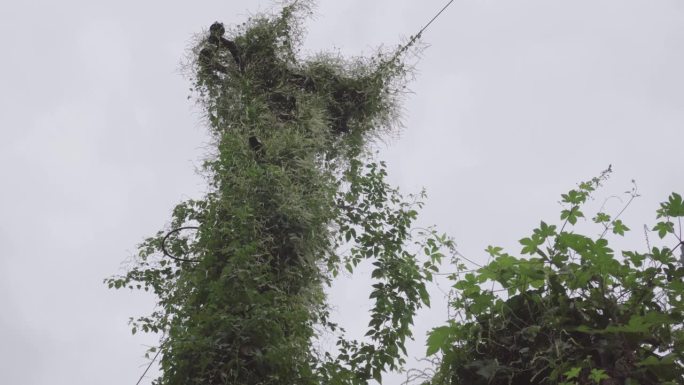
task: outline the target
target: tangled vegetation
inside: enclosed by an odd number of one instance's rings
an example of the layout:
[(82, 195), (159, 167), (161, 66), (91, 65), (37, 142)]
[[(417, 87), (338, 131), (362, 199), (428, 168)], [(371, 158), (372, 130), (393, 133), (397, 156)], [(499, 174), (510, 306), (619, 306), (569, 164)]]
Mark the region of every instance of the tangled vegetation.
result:
[[(384, 371), (397, 369), (404, 361), (406, 339), (411, 337), (411, 326), (416, 310), (430, 301), (425, 287), (442, 256), (441, 248), (451, 246), (451, 241), (430, 231), (412, 241), (410, 228), (421, 202), (405, 199), (385, 182), (385, 164), (372, 161), (366, 143), (394, 127), (399, 93), (407, 72), (400, 58), (406, 47), (396, 52), (348, 61), (333, 55), (321, 54), (304, 61), (297, 54), (301, 30), (300, 21), (308, 13), (308, 1), (291, 2), (276, 16), (259, 15), (228, 31), (221, 23), (214, 23), (194, 48), (194, 88), (205, 113), (215, 149), (203, 165), (211, 190), (203, 199), (186, 201), (175, 206), (170, 226), (141, 244), (138, 259), (126, 274), (105, 280), (110, 287), (151, 290), (159, 300), (154, 313), (131, 321), (134, 334), (138, 330), (162, 334), (159, 385), (229, 384), (365, 384), (374, 379), (380, 381)], [(348, 340), (342, 329), (331, 321), (323, 289), (343, 267), (350, 271), (363, 259), (373, 259), (373, 306), (366, 340)], [(313, 345), (320, 332), (337, 334), (337, 351), (322, 351)], [(422, 257), (412, 250), (426, 251)], [(341, 254), (341, 244), (349, 251)]]
[[(561, 227), (542, 223), (530, 236), (520, 240), (524, 257), (513, 257), (497, 246), (486, 249), (492, 261), (479, 269), (454, 275), (454, 299), (451, 305), (461, 317), (435, 329), (428, 339), (428, 355), (442, 352), (441, 364), (435, 376), (428, 383), (435, 384), (505, 385), (509, 384), (608, 385), (684, 384), (684, 332), (682, 328), (684, 305), (684, 246), (680, 219), (684, 216), (684, 203), (680, 195), (673, 193), (657, 212), (658, 223), (651, 230), (661, 238), (674, 238), (663, 247), (649, 246), (647, 252), (625, 251), (619, 257), (609, 245), (608, 236), (623, 236), (630, 230), (619, 217), (624, 209), (613, 218), (608, 213), (599, 212), (591, 219), (600, 228), (597, 236), (582, 235), (574, 226), (583, 216), (583, 205), (607, 175), (607, 171), (602, 176), (586, 182), (562, 196)], [(633, 189), (630, 201), (638, 195)]]
[[(153, 313), (131, 320), (132, 330), (162, 334), (159, 347), (161, 374), (155, 385), (229, 384), (359, 385), (382, 380), (383, 373), (403, 366), (415, 312), (430, 301), (426, 287), (446, 251), (454, 248), (450, 239), (429, 229), (413, 238), (411, 227), (424, 196), (404, 197), (387, 183), (385, 165), (372, 158), (367, 144), (395, 128), (399, 100), (408, 72), (402, 56), (415, 40), (393, 52), (349, 60), (327, 53), (304, 59), (299, 56), (301, 22), (309, 11), (309, 1), (292, 1), (276, 15), (259, 15), (230, 30), (214, 22), (193, 50), (193, 88), (206, 116), (214, 150), (202, 165), (211, 189), (202, 199), (185, 201), (175, 206), (169, 226), (143, 242), (137, 258), (126, 274), (105, 280), (109, 287), (151, 290), (159, 300)], [(457, 261), (460, 271), (452, 276), (455, 297), (450, 305), (461, 317), (433, 330), (428, 339), (428, 354), (440, 362), (427, 384), (470, 384), (647, 385), (684, 383), (682, 322), (684, 306), (684, 250), (679, 219), (684, 216), (684, 201), (675, 193), (658, 210), (657, 236), (676, 238), (669, 247), (649, 247), (648, 252), (624, 251), (620, 257), (608, 245), (609, 236), (623, 236), (629, 229), (620, 219), (599, 211), (592, 219), (601, 229), (599, 236), (582, 235), (574, 226), (583, 215), (583, 206), (608, 173), (565, 194), (560, 227), (542, 222), (532, 235), (521, 240), (523, 257), (515, 257), (494, 246), (486, 249), (492, 259), (484, 266), (469, 271)], [(350, 340), (339, 325), (332, 322), (324, 289), (341, 270), (351, 271), (366, 258), (373, 262), (372, 310), (365, 340)], [(316, 347), (316, 338), (324, 333), (336, 335), (336, 350), (328, 351)]]

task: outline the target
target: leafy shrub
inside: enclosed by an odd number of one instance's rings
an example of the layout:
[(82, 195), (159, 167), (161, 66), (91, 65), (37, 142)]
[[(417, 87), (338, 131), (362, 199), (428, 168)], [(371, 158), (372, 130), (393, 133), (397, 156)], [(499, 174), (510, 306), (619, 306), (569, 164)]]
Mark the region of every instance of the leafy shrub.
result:
[[(684, 246), (682, 242), (680, 218), (684, 216), (684, 202), (679, 194), (673, 193), (657, 210), (658, 223), (651, 229), (662, 239), (672, 240), (670, 246), (650, 247), (647, 252), (625, 251), (617, 255), (609, 245), (609, 236), (623, 236), (630, 230), (619, 218), (622, 211), (614, 218), (600, 211), (591, 220), (601, 229), (598, 236), (580, 234), (574, 225), (584, 216), (583, 205), (608, 174), (610, 170), (562, 195), (561, 226), (540, 223), (531, 235), (520, 240), (522, 257), (514, 257), (496, 246), (486, 248), (492, 260), (480, 269), (452, 275), (455, 298), (451, 305), (461, 317), (433, 330), (428, 339), (428, 355), (442, 353), (441, 365), (431, 384), (559, 384), (564, 385), (605, 384), (647, 385), (684, 383), (682, 315), (684, 301)], [(638, 195), (633, 189), (630, 201)], [(495, 290), (493, 284), (497, 284), (503, 289)]]

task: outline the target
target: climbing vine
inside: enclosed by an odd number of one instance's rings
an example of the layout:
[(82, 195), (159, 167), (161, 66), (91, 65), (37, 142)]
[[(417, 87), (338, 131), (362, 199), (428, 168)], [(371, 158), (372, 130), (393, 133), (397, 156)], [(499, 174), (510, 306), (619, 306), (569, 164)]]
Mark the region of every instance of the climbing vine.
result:
[[(630, 193), (627, 205), (613, 216), (601, 209), (590, 219), (598, 228), (596, 235), (583, 235), (576, 226), (585, 216), (584, 205), (609, 174), (610, 170), (562, 195), (563, 208), (558, 226), (542, 222), (530, 235), (520, 240), (522, 257), (512, 256), (499, 247), (487, 247), (491, 262), (470, 272), (464, 265), (453, 277), (454, 298), (450, 306), (459, 314), (446, 325), (434, 329), (428, 339), (428, 355), (442, 354), (437, 373), (426, 383), (437, 384), (488, 384), (631, 385), (684, 384), (684, 332), (682, 328), (684, 305), (684, 248), (680, 218), (684, 216), (684, 202), (679, 194), (674, 193), (657, 209), (657, 224), (646, 232), (647, 251), (624, 250), (619, 255), (609, 245), (610, 237), (624, 237), (631, 229), (619, 218), (628, 204), (637, 197), (636, 186)], [(649, 239), (660, 238), (666, 242), (661, 246), (651, 245)]]
[[(301, 42), (302, 20), (309, 12), (309, 1), (293, 1), (275, 15), (258, 15), (230, 29), (217, 21), (202, 35), (193, 51), (193, 90), (205, 113), (214, 148), (202, 166), (211, 190), (202, 199), (184, 201), (175, 207), (169, 226), (141, 244), (136, 262), (126, 274), (105, 280), (110, 288), (139, 288), (155, 293), (158, 307), (149, 315), (132, 320), (132, 331), (161, 333), (161, 376), (154, 382), (159, 385), (218, 384), (365, 384), (402, 365), (406, 354), (405, 345), (416, 310), (429, 303), (426, 287), (451, 241), (430, 230), (414, 239), (410, 230), (423, 196), (406, 198), (385, 182), (385, 164), (375, 161), (366, 144), (395, 127), (398, 105), (408, 70), (401, 60), (408, 47), (368, 58), (346, 59), (325, 53), (303, 60), (297, 50)], [(342, 268), (351, 271), (363, 259), (371, 259), (374, 266), (371, 318), (366, 340), (350, 340), (331, 320), (323, 289)], [(334, 333), (338, 337), (337, 351), (320, 351), (312, 344), (319, 333)]]

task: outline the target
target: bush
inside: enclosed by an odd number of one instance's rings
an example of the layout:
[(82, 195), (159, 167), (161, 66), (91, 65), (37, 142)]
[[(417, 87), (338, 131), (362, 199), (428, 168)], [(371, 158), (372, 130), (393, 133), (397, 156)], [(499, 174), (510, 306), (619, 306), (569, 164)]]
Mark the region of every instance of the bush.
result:
[[(684, 246), (682, 242), (680, 218), (684, 216), (684, 202), (679, 194), (673, 193), (657, 210), (658, 223), (652, 229), (660, 239), (671, 240), (670, 246), (650, 247), (647, 252), (625, 251), (618, 255), (609, 246), (608, 237), (623, 236), (630, 230), (619, 218), (623, 210), (615, 217), (599, 211), (591, 220), (600, 228), (599, 235), (591, 236), (578, 233), (574, 225), (584, 216), (583, 204), (608, 175), (609, 170), (562, 196), (561, 226), (542, 223), (527, 237), (520, 240), (522, 257), (514, 257), (498, 247), (487, 247), (491, 262), (476, 270), (453, 275), (455, 300), (450, 304), (462, 318), (432, 330), (428, 340), (428, 354), (442, 353), (441, 365), (430, 384), (557, 384), (564, 385), (605, 384), (646, 385), (684, 383), (682, 315), (684, 300)], [(638, 195), (632, 189), (630, 202)], [(492, 283), (500, 285), (501, 289), (494, 290)]]

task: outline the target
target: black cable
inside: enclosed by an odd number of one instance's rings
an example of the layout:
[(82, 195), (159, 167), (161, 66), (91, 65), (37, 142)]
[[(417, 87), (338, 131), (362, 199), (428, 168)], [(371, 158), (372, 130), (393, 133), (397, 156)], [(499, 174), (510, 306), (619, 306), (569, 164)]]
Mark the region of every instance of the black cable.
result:
[(440, 15), (449, 7), (454, 0), (450, 0), (431, 20), (420, 30), (416, 36), (420, 36)]
[(192, 229), (196, 230), (200, 228), (196, 226), (184, 226), (172, 230), (167, 233), (163, 239), (161, 244), (161, 248), (164, 255), (178, 261), (187, 262), (199, 262), (195, 259), (187, 259), (174, 256), (170, 254), (167, 250), (165, 246), (166, 241), (171, 235), (186, 229)]
[(150, 363), (149, 364), (137, 382), (136, 385), (139, 385), (142, 380), (159, 355), (161, 351), (161, 346), (160, 346), (157, 351), (157, 352)]
[(410, 46), (419, 38), (420, 38), (422, 34), (441, 14), (454, 2), (454, 0), (450, 0), (446, 5), (442, 7), (442, 9), (433, 16), (432, 19), (421, 28), (418, 33), (412, 36), (408, 43), (399, 49), (388, 63), (394, 62), (399, 56), (403, 52)]

